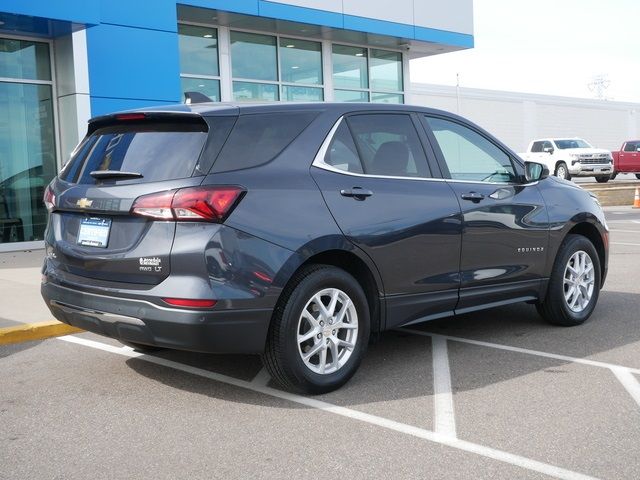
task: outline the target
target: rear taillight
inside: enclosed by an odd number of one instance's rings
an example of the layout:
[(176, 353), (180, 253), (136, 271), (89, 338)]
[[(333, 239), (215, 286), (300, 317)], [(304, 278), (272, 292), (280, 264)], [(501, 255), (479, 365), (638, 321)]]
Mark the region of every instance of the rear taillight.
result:
[(223, 222), (231, 212), (240, 199), (245, 190), (237, 186), (213, 186), (209, 187), (195, 187), (141, 196), (135, 200), (131, 210), (132, 214), (163, 220)]
[(45, 206), (49, 213), (50, 212), (55, 208), (55, 206), (56, 198), (50, 186), (47, 186), (44, 193), (43, 200)]

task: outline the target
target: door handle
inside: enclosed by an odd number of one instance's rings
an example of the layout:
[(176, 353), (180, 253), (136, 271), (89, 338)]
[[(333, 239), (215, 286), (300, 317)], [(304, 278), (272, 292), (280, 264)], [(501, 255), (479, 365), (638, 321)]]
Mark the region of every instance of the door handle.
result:
[(470, 192), (466, 193), (463, 193), (461, 196), (462, 199), (471, 201), (475, 203), (478, 203), (486, 197), (483, 194), (475, 192)]
[(373, 195), (372, 191), (364, 189), (360, 187), (354, 187), (350, 189), (341, 189), (340, 192), (341, 196), (350, 197), (354, 198), (358, 200), (364, 200), (368, 197)]

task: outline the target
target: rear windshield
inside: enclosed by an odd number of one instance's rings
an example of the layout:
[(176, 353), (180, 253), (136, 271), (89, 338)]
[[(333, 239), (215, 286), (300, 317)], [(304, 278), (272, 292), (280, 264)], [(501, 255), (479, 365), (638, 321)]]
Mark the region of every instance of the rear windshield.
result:
[(82, 142), (60, 176), (65, 181), (83, 184), (94, 184), (97, 180), (89, 174), (94, 171), (108, 170), (138, 173), (143, 177), (134, 179), (136, 183), (159, 181), (189, 177), (193, 174), (207, 137), (207, 125), (201, 121), (185, 123), (148, 122), (135, 124), (120, 124), (99, 128)]

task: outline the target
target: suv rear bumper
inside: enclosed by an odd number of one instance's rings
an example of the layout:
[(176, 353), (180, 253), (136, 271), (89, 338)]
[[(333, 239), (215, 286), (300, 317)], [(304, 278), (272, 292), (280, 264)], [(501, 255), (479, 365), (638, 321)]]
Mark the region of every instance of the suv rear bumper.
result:
[(60, 321), (94, 333), (130, 342), (175, 349), (211, 353), (228, 353), (255, 354), (263, 352), (271, 316), (272, 309), (248, 310), (190, 310), (162, 307), (143, 300), (108, 296), (73, 290), (48, 281), (41, 284), (41, 293), (53, 315)]

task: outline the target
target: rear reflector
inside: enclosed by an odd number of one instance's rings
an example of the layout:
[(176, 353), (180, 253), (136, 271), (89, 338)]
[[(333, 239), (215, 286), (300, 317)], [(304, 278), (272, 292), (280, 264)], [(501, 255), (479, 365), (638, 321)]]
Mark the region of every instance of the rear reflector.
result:
[(173, 306), (195, 308), (210, 308), (216, 305), (216, 300), (189, 299), (169, 298), (163, 298), (162, 300), (166, 303)]
[(160, 220), (197, 221), (222, 222), (231, 212), (240, 199), (245, 190), (237, 186), (209, 186), (205, 187), (195, 187), (141, 196), (135, 200), (131, 210), (132, 214), (148, 217)]
[(43, 200), (43, 201), (48, 212), (51, 212), (55, 207), (55, 203), (56, 199), (50, 186), (47, 186), (44, 193)]

